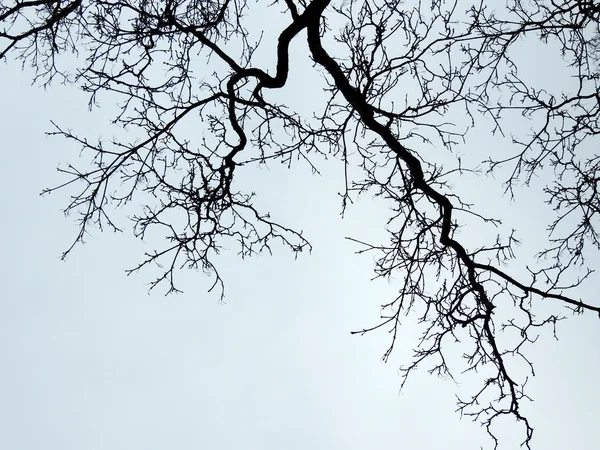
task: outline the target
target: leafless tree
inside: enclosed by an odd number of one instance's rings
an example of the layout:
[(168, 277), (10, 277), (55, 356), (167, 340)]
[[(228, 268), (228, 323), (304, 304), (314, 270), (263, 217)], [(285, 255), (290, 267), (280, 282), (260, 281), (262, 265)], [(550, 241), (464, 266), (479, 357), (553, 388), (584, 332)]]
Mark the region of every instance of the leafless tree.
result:
[[(303, 159), (311, 165), (319, 157), (334, 155), (344, 163), (343, 211), (365, 191), (386, 199), (390, 206), (389, 241), (380, 243), (359, 242), (361, 252), (375, 252), (377, 277), (399, 277), (397, 297), (383, 305), (381, 322), (356, 333), (386, 328), (392, 337), (384, 361), (393, 350), (401, 317), (412, 312), (426, 327), (410, 363), (402, 369), (405, 381), (418, 366), (425, 365), (431, 373), (453, 377), (444, 349), (448, 341), (461, 340), (465, 346), (464, 363), (467, 371), (481, 371), (480, 386), (473, 386), (471, 397), (457, 401), (460, 412), (486, 425), (495, 449), (498, 445), (491, 426), (498, 417), (509, 415), (524, 426), (524, 445), (529, 448), (534, 430), (521, 410), (528, 375), (509, 369), (508, 360), (519, 359), (530, 364), (525, 350), (536, 340), (540, 326), (554, 328), (563, 315), (545, 314), (539, 305), (551, 302), (581, 313), (600, 313), (600, 305), (579, 297), (577, 287), (594, 273), (585, 259), (600, 248), (598, 231), (600, 158), (593, 142), (600, 131), (599, 49), (600, 4), (589, 0), (512, 0), (493, 6), (465, 1), (333, 0), (273, 0), (271, 4), (250, 0), (43, 0), (1, 2), (0, 7), (0, 58), (21, 61), (39, 83), (70, 82), (89, 92), (91, 108), (101, 95), (113, 95), (121, 102), (115, 121), (137, 138), (95, 142), (57, 125), (52, 133), (76, 142), (92, 164), (77, 169), (74, 162), (62, 169), (66, 182), (48, 190), (67, 189), (74, 194), (65, 211), (78, 213), (80, 232), (67, 254), (91, 226), (119, 228), (111, 218), (115, 208), (128, 204), (135, 208), (134, 233), (141, 238), (151, 229), (164, 234), (164, 246), (147, 253), (134, 272), (151, 263), (163, 263), (164, 271), (150, 286), (166, 285), (168, 293), (178, 291), (175, 276), (180, 268), (200, 268), (212, 278), (222, 297), (224, 284), (213, 261), (223, 241), (237, 241), (242, 258), (264, 251), (279, 242), (296, 253), (312, 248), (305, 236), (254, 207), (251, 186), (239, 186), (233, 176), (248, 165)], [(480, 170), (459, 164), (449, 169), (425, 156), (429, 147), (453, 151), (465, 143), (476, 123), (515, 137), (502, 156), (485, 155), (480, 171), (502, 177), (507, 196), (518, 195), (518, 188), (543, 172), (552, 174), (543, 191), (556, 219), (548, 227), (548, 246), (527, 270), (513, 273), (518, 231), (478, 247), (456, 234), (461, 219), (469, 216), (486, 224), (499, 224), (502, 217), (485, 217), (455, 193), (447, 180), (451, 174)], [(325, 77), (324, 109), (308, 118), (277, 102), (277, 92), (288, 80), (291, 40), (304, 40), (308, 54)], [(525, 40), (541, 43), (555, 56), (557, 65), (573, 72), (575, 84), (553, 92), (523, 77), (515, 49)], [(269, 68), (261, 68), (254, 53), (264, 43), (251, 22), (265, 9), (281, 14), (283, 24)], [(517, 114), (529, 119), (531, 134), (513, 134), (509, 118)], [(203, 134), (190, 140), (182, 129), (189, 123), (203, 124)], [(515, 341), (499, 339), (503, 330), (517, 331)], [(512, 308), (508, 317), (496, 313), (499, 306)], [(67, 56), (76, 53), (78, 64)]]

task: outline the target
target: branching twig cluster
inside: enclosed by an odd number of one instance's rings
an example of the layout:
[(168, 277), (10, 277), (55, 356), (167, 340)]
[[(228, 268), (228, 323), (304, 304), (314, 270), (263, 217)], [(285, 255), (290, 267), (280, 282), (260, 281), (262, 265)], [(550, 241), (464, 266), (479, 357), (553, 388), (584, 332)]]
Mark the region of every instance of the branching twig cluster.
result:
[[(527, 345), (536, 341), (538, 327), (554, 326), (563, 317), (553, 313), (539, 317), (539, 301), (552, 301), (577, 311), (600, 314), (600, 306), (577, 297), (575, 288), (592, 275), (585, 256), (600, 248), (598, 232), (600, 161), (591, 142), (599, 132), (600, 96), (600, 7), (589, 0), (510, 2), (493, 12), (487, 5), (436, 1), (411, 4), (397, 0), (350, 0), (274, 1), (270, 7), (286, 17), (276, 45), (274, 74), (258, 67), (253, 56), (262, 41), (247, 28), (246, 16), (258, 5), (248, 0), (36, 0), (0, 7), (0, 57), (16, 56), (34, 68), (36, 78), (47, 84), (56, 77), (79, 84), (90, 96), (90, 108), (104, 95), (117, 96), (121, 105), (114, 122), (136, 137), (93, 142), (57, 125), (52, 133), (75, 141), (92, 162), (88, 168), (64, 167), (65, 183), (46, 192), (69, 187), (75, 193), (65, 211), (79, 213), (80, 232), (73, 245), (82, 240), (90, 225), (120, 229), (111, 217), (112, 208), (128, 204), (139, 205), (133, 218), (135, 234), (142, 239), (152, 230), (162, 230), (167, 245), (146, 255), (135, 271), (151, 263), (162, 264), (162, 275), (152, 282), (152, 287), (166, 283), (169, 292), (177, 291), (175, 275), (181, 267), (202, 268), (223, 291), (223, 283), (213, 260), (225, 240), (235, 240), (242, 258), (271, 248), (278, 241), (297, 253), (312, 248), (302, 233), (277, 222), (253, 206), (253, 190), (237, 184), (235, 175), (247, 165), (303, 159), (316, 171), (315, 156), (331, 154), (343, 160), (345, 187), (341, 202), (344, 209), (365, 191), (384, 198), (390, 206), (389, 242), (371, 243), (355, 239), (364, 252), (376, 253), (376, 277), (401, 274), (397, 297), (383, 305), (381, 322), (357, 333), (383, 328), (391, 331), (391, 344), (383, 356), (386, 361), (394, 348), (402, 316), (414, 312), (425, 327), (411, 363), (402, 369), (404, 380), (422, 364), (438, 375), (455, 377), (446, 358), (446, 346), (458, 340), (470, 343), (464, 357), (465, 371), (487, 370), (470, 398), (458, 400), (460, 412), (484, 423), (493, 439), (492, 425), (497, 417), (510, 415), (525, 426), (524, 444), (529, 448), (534, 430), (521, 410), (528, 376), (510, 369), (511, 358), (527, 360)], [(511, 153), (487, 160), (488, 172), (509, 171), (504, 185), (508, 194), (549, 167), (555, 179), (543, 189), (557, 217), (549, 226), (549, 244), (526, 274), (511, 274), (510, 266), (518, 240), (514, 232), (479, 248), (471, 248), (468, 238), (457, 238), (457, 211), (466, 212), (486, 224), (499, 225), (501, 217), (484, 217), (454, 193), (447, 181), (452, 174), (476, 170), (461, 166), (451, 170), (425, 156), (427, 147), (452, 150), (463, 145), (475, 123), (490, 118), (496, 131), (511, 132), (505, 118), (516, 112), (531, 121), (531, 135), (514, 137)], [(287, 84), (291, 41), (305, 37), (308, 54), (327, 78), (325, 109), (308, 118), (266, 99)], [(519, 41), (532, 38), (557, 47), (566, 66), (574, 73), (578, 85), (555, 94), (524, 81), (514, 57)], [(72, 74), (59, 64), (61, 54), (76, 51), (84, 62)], [(203, 132), (187, 139), (186, 124), (202, 122)], [(511, 318), (501, 320), (496, 311), (509, 304), (515, 308)], [(504, 330), (516, 330), (519, 337), (514, 343), (498, 338)]]

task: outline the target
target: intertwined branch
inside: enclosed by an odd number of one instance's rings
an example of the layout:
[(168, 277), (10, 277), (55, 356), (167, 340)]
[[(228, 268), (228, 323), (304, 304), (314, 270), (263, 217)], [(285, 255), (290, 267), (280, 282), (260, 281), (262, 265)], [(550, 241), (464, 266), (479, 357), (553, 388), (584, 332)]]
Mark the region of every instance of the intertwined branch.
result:
[[(384, 198), (390, 206), (389, 241), (377, 244), (354, 238), (364, 252), (375, 252), (377, 277), (401, 274), (397, 297), (383, 305), (381, 322), (356, 333), (387, 328), (392, 338), (383, 360), (387, 360), (395, 345), (401, 318), (413, 312), (425, 326), (411, 362), (402, 369), (405, 381), (421, 364), (437, 375), (457, 377), (447, 359), (447, 346), (459, 340), (465, 347), (463, 371), (482, 371), (481, 384), (457, 404), (461, 413), (483, 422), (497, 447), (491, 424), (500, 416), (511, 416), (525, 426), (524, 444), (529, 448), (534, 430), (522, 412), (528, 375), (510, 368), (512, 359), (528, 361), (527, 347), (536, 341), (539, 327), (554, 327), (563, 317), (539, 306), (548, 302), (600, 315), (600, 306), (577, 296), (577, 286), (594, 274), (585, 257), (600, 246), (597, 230), (599, 159), (591, 142), (599, 130), (600, 93), (598, 87), (600, 7), (591, 1), (511, 2), (493, 12), (484, 5), (434, 1), (412, 5), (396, 0), (352, 0), (274, 1), (270, 6), (242, 0), (85, 0), (70, 2), (43, 0), (0, 6), (0, 58), (13, 55), (34, 68), (36, 79), (47, 84), (57, 77), (77, 84), (90, 94), (90, 108), (104, 96), (121, 102), (114, 122), (128, 132), (110, 141), (94, 142), (56, 124), (53, 133), (76, 142), (91, 164), (83, 169), (70, 165), (62, 169), (66, 182), (45, 192), (66, 188), (75, 193), (65, 211), (79, 213), (80, 231), (73, 244), (80, 243), (91, 225), (121, 229), (112, 218), (115, 207), (132, 205), (135, 235), (160, 232), (167, 244), (148, 253), (134, 271), (156, 262), (163, 270), (151, 287), (166, 283), (168, 292), (178, 291), (175, 275), (181, 267), (202, 268), (223, 291), (224, 285), (213, 259), (225, 242), (234, 241), (242, 258), (271, 248), (278, 241), (296, 253), (312, 247), (302, 234), (254, 207), (251, 186), (239, 186), (235, 174), (249, 165), (302, 159), (315, 171), (314, 157), (332, 155), (344, 161), (343, 210), (365, 192)], [(519, 113), (531, 122), (531, 134), (515, 136), (507, 154), (486, 160), (488, 172), (506, 173), (505, 192), (516, 196), (518, 187), (549, 168), (555, 177), (543, 190), (557, 217), (549, 226), (549, 243), (526, 273), (512, 273), (518, 232), (512, 232), (478, 248), (455, 232), (466, 214), (486, 225), (499, 225), (502, 217), (485, 217), (452, 190), (451, 178), (477, 169), (459, 165), (449, 169), (426, 156), (428, 147), (452, 150), (465, 144), (474, 125), (490, 120), (496, 132), (511, 133), (507, 119)], [(326, 78), (324, 109), (307, 118), (274, 101), (277, 91), (287, 84), (291, 41), (305, 38), (307, 52)], [(514, 59), (520, 40), (536, 39), (557, 50), (578, 83), (551, 93), (524, 80)], [(254, 55), (262, 40), (252, 27), (253, 12), (270, 9), (285, 17), (273, 55), (274, 71), (260, 68)], [(82, 62), (72, 74), (62, 64), (61, 56), (74, 51)]]

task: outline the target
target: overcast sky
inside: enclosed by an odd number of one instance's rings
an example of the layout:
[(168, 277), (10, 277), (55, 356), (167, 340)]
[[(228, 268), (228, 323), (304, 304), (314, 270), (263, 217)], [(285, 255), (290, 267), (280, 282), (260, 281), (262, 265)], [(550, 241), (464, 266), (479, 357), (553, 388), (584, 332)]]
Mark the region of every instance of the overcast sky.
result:
[[(379, 360), (388, 342), (385, 332), (353, 337), (349, 332), (376, 323), (380, 304), (395, 296), (394, 282), (372, 282), (372, 257), (353, 255), (358, 248), (343, 238), (347, 236), (378, 238), (387, 210), (369, 199), (352, 209), (344, 221), (339, 218), (340, 202), (336, 194), (343, 187), (338, 165), (322, 163), (322, 176), (311, 176), (308, 170), (258, 169), (244, 175), (255, 181), (261, 204), (304, 231), (314, 247), (313, 255), (303, 254), (296, 260), (281, 248), (274, 255), (239, 261), (234, 252), (225, 252), (219, 260), (228, 291), (225, 305), (206, 290), (210, 282), (199, 272), (180, 273), (184, 294), (166, 297), (160, 292), (147, 293), (147, 276), (124, 274), (148, 248), (134, 239), (130, 230), (117, 234), (95, 232), (63, 263), (59, 258), (77, 232), (73, 219), (62, 216), (68, 192), (39, 197), (40, 190), (61, 181), (56, 165), (76, 159), (78, 149), (59, 139), (43, 136), (51, 128), (50, 119), (95, 137), (111, 110), (106, 107), (93, 114), (87, 111), (87, 98), (72, 87), (58, 85), (47, 91), (30, 85), (30, 77), (13, 66), (0, 65), (1, 86), (0, 245), (2, 256), (0, 263), (0, 448), (10, 450), (50, 450), (253, 449), (270, 450), (293, 449), (476, 449), (487, 440), (481, 427), (455, 414), (455, 393), (468, 391), (468, 387), (419, 372), (401, 394), (398, 368), (410, 356), (410, 342), (416, 338), (414, 324), (407, 319), (394, 357), (385, 365)], [(600, 323), (588, 314), (560, 323), (558, 343), (545, 334), (530, 350), (537, 371), (527, 390), (536, 402), (523, 405), (535, 430), (534, 449), (553, 450), (598, 448), (600, 341)], [(498, 430), (504, 449), (518, 448), (522, 430), (507, 422)], [(516, 204), (504, 213), (517, 223), (530, 221), (526, 205)], [(598, 296), (590, 289), (592, 302)]]

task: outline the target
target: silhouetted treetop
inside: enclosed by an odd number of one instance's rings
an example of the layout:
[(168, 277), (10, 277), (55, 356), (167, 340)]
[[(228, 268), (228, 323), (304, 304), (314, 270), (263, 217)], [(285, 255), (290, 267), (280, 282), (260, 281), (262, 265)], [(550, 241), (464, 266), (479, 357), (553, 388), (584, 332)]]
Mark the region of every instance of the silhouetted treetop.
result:
[[(46, 190), (66, 189), (73, 195), (65, 210), (78, 216), (79, 232), (65, 257), (92, 227), (123, 229), (113, 218), (115, 209), (129, 205), (135, 236), (161, 235), (163, 245), (148, 251), (133, 272), (155, 263), (163, 269), (150, 286), (177, 292), (176, 273), (183, 268), (202, 269), (211, 279), (222, 298), (225, 286), (214, 260), (226, 242), (244, 258), (281, 244), (296, 253), (312, 249), (307, 236), (290, 224), (279, 223), (276, 212), (262, 211), (255, 206), (253, 187), (239, 182), (236, 174), (256, 165), (303, 160), (316, 173), (318, 160), (332, 156), (343, 163), (342, 213), (363, 194), (377, 195), (389, 204), (386, 243), (353, 238), (362, 252), (376, 254), (375, 276), (396, 278), (397, 297), (383, 301), (381, 321), (357, 333), (385, 328), (392, 338), (383, 360), (393, 351), (401, 317), (411, 313), (425, 326), (412, 360), (401, 369), (405, 380), (420, 365), (441, 376), (456, 377), (446, 360), (447, 346), (456, 341), (464, 342), (463, 371), (481, 371), (480, 383), (468, 398), (458, 400), (459, 411), (486, 425), (496, 447), (492, 425), (498, 417), (509, 416), (524, 426), (523, 444), (529, 448), (534, 430), (522, 411), (528, 375), (512, 363), (524, 361), (533, 375), (527, 352), (542, 327), (554, 328), (562, 316), (547, 305), (561, 305), (575, 312), (600, 314), (600, 303), (582, 296), (581, 283), (594, 276), (590, 262), (600, 249), (598, 184), (600, 176), (597, 136), (600, 132), (600, 3), (589, 1), (510, 1), (504, 2), (364, 0), (272, 0), (155, 0), (33, 0), (0, 4), (0, 57), (10, 63), (20, 62), (38, 84), (72, 83), (89, 93), (89, 108), (105, 99), (116, 104), (114, 124), (127, 131), (111, 140), (82, 136), (58, 123), (51, 133), (75, 142), (84, 158), (61, 167), (65, 183)], [(499, 207), (492, 217), (485, 216), (452, 186), (463, 174), (494, 175), (509, 197), (518, 196), (523, 187), (543, 183), (540, 193), (554, 217), (547, 228), (548, 244), (531, 264), (516, 257), (519, 229), (506, 233), (499, 227), (498, 237), (482, 245), (472, 243), (473, 226), (496, 227), (508, 212)], [(280, 90), (289, 83), (291, 63), (300, 56), (289, 50), (292, 41), (302, 41), (302, 53), (313, 61), (301, 70), (320, 72), (322, 78), (311, 115), (290, 108)], [(566, 81), (558, 84), (535, 70), (539, 55), (524, 53), (542, 47)], [(499, 154), (473, 138), (475, 126), (488, 133), (512, 137)], [(460, 157), (467, 145), (479, 154)]]

